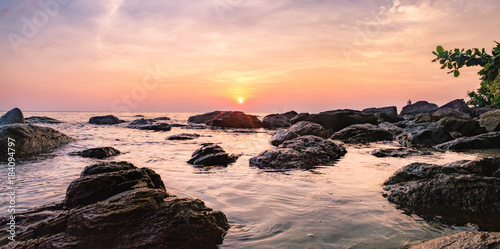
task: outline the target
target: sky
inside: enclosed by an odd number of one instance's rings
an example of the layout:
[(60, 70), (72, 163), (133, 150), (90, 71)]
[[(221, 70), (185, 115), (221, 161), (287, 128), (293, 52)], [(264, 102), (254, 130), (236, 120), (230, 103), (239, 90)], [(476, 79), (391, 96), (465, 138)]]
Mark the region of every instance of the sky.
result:
[(0, 5), (0, 111), (18, 107), (26, 111), (65, 111), (202, 112), (216, 110), (241, 110), (247, 112), (316, 112), (343, 108), (360, 109), (371, 107), (397, 106), (399, 111), (408, 101), (424, 100), (441, 105), (455, 99), (467, 99), (467, 92), (479, 88), (478, 68), (464, 68), (459, 78), (449, 75), (436, 63), (431, 62), (436, 45), (442, 45), (445, 49), (485, 47), (490, 53), (495, 40), (500, 41), (500, 0), (467, 1), (463, 0), (379, 0), (273, 0), (147, 0), (1, 0)]

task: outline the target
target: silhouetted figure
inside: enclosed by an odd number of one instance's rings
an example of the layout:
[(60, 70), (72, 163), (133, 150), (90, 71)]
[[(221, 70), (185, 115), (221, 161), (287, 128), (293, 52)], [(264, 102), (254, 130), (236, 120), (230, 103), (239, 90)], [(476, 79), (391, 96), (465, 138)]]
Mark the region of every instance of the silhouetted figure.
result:
[(411, 105), (412, 104), (411, 100), (408, 100), (407, 105)]

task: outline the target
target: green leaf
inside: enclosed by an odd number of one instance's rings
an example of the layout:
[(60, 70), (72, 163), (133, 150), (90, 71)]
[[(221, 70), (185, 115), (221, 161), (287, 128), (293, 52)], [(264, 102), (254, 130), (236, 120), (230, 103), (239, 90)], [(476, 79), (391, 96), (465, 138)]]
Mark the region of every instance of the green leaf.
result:
[(457, 70), (454, 71), (454, 76), (457, 77), (460, 75), (460, 72)]
[(438, 56), (438, 55), (434, 50), (432, 53), (437, 56)]
[(441, 46), (437, 46), (436, 50), (438, 54), (442, 54), (444, 51), (443, 47)]

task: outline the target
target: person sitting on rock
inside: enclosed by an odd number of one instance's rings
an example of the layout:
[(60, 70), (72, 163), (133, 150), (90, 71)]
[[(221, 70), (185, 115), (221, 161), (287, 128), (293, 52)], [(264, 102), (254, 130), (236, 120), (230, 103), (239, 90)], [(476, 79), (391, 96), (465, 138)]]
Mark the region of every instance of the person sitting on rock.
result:
[(408, 106), (412, 104), (411, 100), (408, 100), (407, 104)]

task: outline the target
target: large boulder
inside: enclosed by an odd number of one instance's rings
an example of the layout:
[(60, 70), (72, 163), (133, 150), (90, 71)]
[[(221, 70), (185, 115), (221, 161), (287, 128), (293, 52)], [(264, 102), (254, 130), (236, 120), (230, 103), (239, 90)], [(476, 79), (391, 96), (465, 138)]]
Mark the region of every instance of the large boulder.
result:
[(402, 133), (396, 137), (396, 141), (398, 141), (402, 146), (409, 147), (415, 146), (416, 147), (429, 147), (449, 141), (453, 139), (453, 138), (449, 132), (445, 130), (442, 126), (437, 123), (423, 123), (421, 124), (417, 124), (406, 127)]
[(439, 108), (436, 104), (430, 103), (426, 101), (419, 101), (415, 103), (404, 107), (403, 108), (401, 112), (401, 115), (416, 115), (422, 113), (431, 113), (435, 111)]
[[(164, 184), (159, 175), (152, 170), (145, 168), (138, 168), (127, 162), (109, 162), (86, 167), (79, 178), (73, 181), (68, 188), (63, 203), (53, 204), (16, 214), (16, 241), (11, 242), (7, 237), (9, 233), (1, 233), (0, 238), (0, 247), (5, 248), (23, 248), (27, 249), (44, 248), (93, 248), (97, 249), (118, 248), (216, 248), (217, 244), (221, 244), (224, 236), (229, 228), (226, 216), (221, 212), (210, 209), (200, 200), (196, 199), (178, 198), (166, 192)], [(6, 225), (10, 217), (1, 217), (0, 221)]]
[(272, 114), (265, 116), (262, 121), (263, 127), (266, 128), (270, 129), (277, 128), (290, 127), (291, 125), (290, 119), (285, 115), (283, 114)]
[(477, 119), (463, 119), (450, 117), (446, 117), (439, 120), (438, 123), (439, 124), (445, 129), (449, 132), (456, 131), (463, 135), (464, 136), (472, 136), (480, 134), (485, 132), (485, 129), (481, 127)]
[(475, 107), (471, 108), (471, 112), (472, 111), (474, 116), (476, 117), (480, 117), (483, 114), (487, 112), (494, 111), (499, 109), (493, 106), (485, 106), (483, 107)]
[(346, 150), (343, 145), (332, 140), (310, 135), (302, 136), (285, 142), (275, 149), (267, 150), (250, 159), (250, 165), (260, 168), (287, 169), (309, 169), (321, 165), (329, 165), (331, 164), (342, 156), (346, 154)]
[(64, 122), (53, 118), (42, 116), (30, 116), (32, 117), (25, 118), (26, 123), (32, 124), (37, 123), (54, 124), (62, 123)]
[(482, 114), (479, 121), (481, 126), (485, 128), (488, 132), (496, 131), (500, 131), (500, 110), (495, 110)]
[(331, 137), (331, 139), (338, 140), (348, 143), (364, 143), (380, 141), (389, 140), (393, 140), (393, 133), (387, 130), (383, 129), (371, 124), (354, 124), (343, 129), (335, 133)]
[(380, 128), (388, 131), (392, 133), (397, 135), (403, 132), (403, 128), (400, 127), (392, 123), (388, 122), (383, 122), (379, 124), (378, 123), (378, 128)]
[(118, 150), (112, 147), (100, 147), (98, 148), (94, 148), (83, 150), (84, 151), (72, 152), (68, 153), (68, 155), (75, 156), (79, 156), (88, 158), (92, 158), (101, 159), (113, 156), (119, 155), (121, 152)]
[(26, 123), (22, 112), (19, 108), (14, 108), (6, 113), (0, 117), (0, 125), (5, 125), (19, 123), (24, 124)]
[(500, 248), (500, 232), (475, 232), (465, 231), (456, 234), (440, 237), (430, 240), (418, 245), (411, 247), (411, 249), (461, 249), (468, 248), (472, 249), (475, 248), (479, 249), (484, 248)]
[(389, 122), (393, 123), (398, 121), (401, 119), (399, 119), (396, 106), (388, 106), (390, 107), (372, 108), (367, 108), (362, 110), (363, 113), (367, 113), (375, 115), (378, 118), (380, 122)]
[(112, 115), (107, 115), (105, 116), (100, 116), (92, 117), (89, 119), (89, 123), (91, 124), (104, 125), (110, 125), (117, 124), (125, 122)]
[(456, 99), (440, 107), (439, 108), (438, 110), (450, 109), (453, 110), (470, 115), (472, 114), (472, 110), (470, 108), (465, 102), (463, 99)]
[(335, 110), (333, 111), (322, 112), (318, 114), (307, 115), (303, 117), (303, 120), (312, 122), (317, 123), (321, 125), (326, 129), (330, 130), (334, 132), (338, 131), (348, 126), (355, 124), (360, 124), (369, 123), (374, 125), (378, 124), (376, 115), (353, 110)]
[(324, 138), (326, 138), (329, 136), (329, 132), (320, 125), (316, 123), (306, 121), (302, 121), (295, 124), (288, 129), (276, 132), (270, 139), (270, 143), (275, 146), (277, 146), (281, 144), (285, 141), (293, 139), (300, 136), (308, 135), (312, 135)]
[(486, 158), (475, 161), (465, 160), (443, 165), (438, 165), (422, 163), (413, 163), (398, 170), (384, 183), (385, 196), (389, 201), (394, 203), (400, 208), (422, 216), (442, 216), (442, 221), (459, 225), (469, 223), (476, 224), (482, 230), (500, 230), (500, 158)]
[(202, 144), (202, 147), (193, 152), (192, 156), (188, 163), (197, 166), (226, 166), (234, 162), (238, 159), (239, 155), (233, 155), (235, 154), (230, 155), (224, 151), (224, 149), (218, 145), (211, 143)]
[[(27, 124), (12, 124), (0, 126), (0, 140), (2, 144), (6, 148), (10, 138), (14, 140), (14, 146), (12, 147), (15, 151), (15, 158), (28, 158), (44, 152), (49, 152), (57, 148), (74, 140), (74, 139), (54, 129), (47, 127), (43, 127)], [(7, 148), (0, 150), (0, 160), (5, 161), (9, 157)]]
[(221, 115), (206, 122), (207, 125), (212, 126), (227, 128), (262, 128), (263, 126), (262, 122), (254, 115), (248, 115), (242, 112), (238, 111), (229, 111), (231, 112), (226, 112)]
[(297, 116), (298, 114), (297, 112), (292, 110), (293, 111), (291, 111), (281, 114), (287, 117), (289, 119), (291, 119)]
[(310, 115), (309, 113), (300, 113), (296, 115), (292, 118), (290, 118), (291, 123), (294, 124), (301, 121), (305, 121)]
[(211, 120), (216, 118), (227, 112), (228, 111), (215, 111), (207, 113), (193, 116), (192, 116), (188, 118), (188, 122), (199, 124), (204, 124)]
[(468, 137), (463, 137), (459, 138), (434, 146), (435, 149), (444, 150), (461, 151), (471, 149), (493, 149), (500, 148), (500, 132), (492, 132), (488, 133), (482, 134), (476, 136)]

